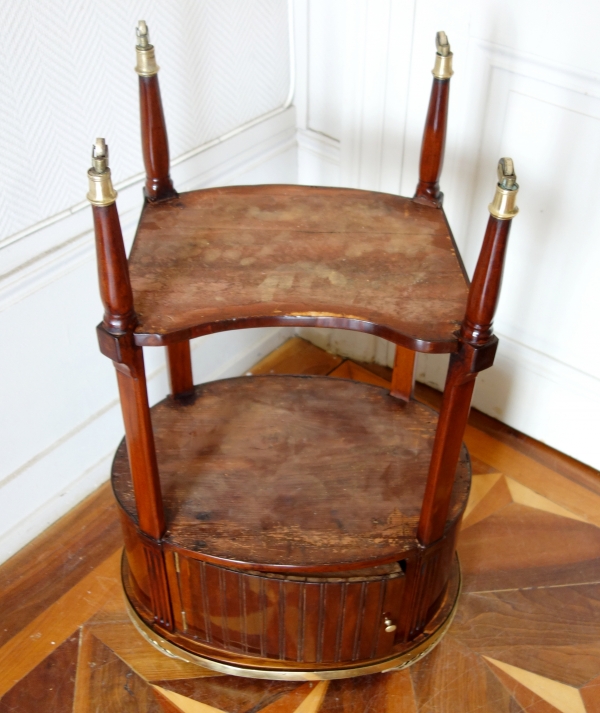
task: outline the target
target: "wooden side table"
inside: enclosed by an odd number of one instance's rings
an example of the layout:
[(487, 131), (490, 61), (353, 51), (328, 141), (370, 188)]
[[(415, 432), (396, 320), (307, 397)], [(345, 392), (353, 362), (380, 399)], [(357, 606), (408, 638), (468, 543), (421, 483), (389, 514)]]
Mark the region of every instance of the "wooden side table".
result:
[[(510, 158), (499, 161), (499, 179), (479, 260), (470, 286), (444, 213), (439, 185), (444, 146), (452, 55), (444, 33), (438, 33), (434, 78), (421, 155), (420, 179), (414, 199), (360, 190), (280, 185), (244, 186), (176, 193), (169, 175), (169, 153), (154, 55), (145, 23), (139, 23), (137, 49), (147, 196), (129, 261), (125, 254), (104, 140), (96, 140), (89, 177), (104, 317), (98, 328), (100, 348), (116, 367), (126, 435), (115, 456), (112, 477), (124, 531), (123, 583), (132, 619), (144, 636), (170, 654), (217, 670), (244, 676), (301, 680), (349, 677), (406, 666), (429, 652), (450, 624), (461, 586), (454, 543), (470, 487), (470, 460), (462, 441), (476, 375), (492, 365), (497, 345), (492, 325), (518, 186)], [(309, 376), (242, 377), (193, 386), (189, 339), (220, 331), (263, 326), (333, 327), (374, 333), (397, 344), (392, 390), (347, 380)], [(451, 354), (440, 416), (412, 398), (415, 352)], [(171, 396), (149, 409), (142, 346), (163, 346), (167, 349)]]

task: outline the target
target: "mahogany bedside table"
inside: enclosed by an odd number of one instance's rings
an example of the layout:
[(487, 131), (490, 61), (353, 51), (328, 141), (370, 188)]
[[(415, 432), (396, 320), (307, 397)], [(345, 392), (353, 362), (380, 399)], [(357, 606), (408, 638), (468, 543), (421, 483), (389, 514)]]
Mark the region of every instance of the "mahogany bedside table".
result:
[[(154, 54), (144, 22), (139, 24), (137, 49), (143, 148), (147, 177), (143, 211), (129, 260), (125, 253), (104, 140), (96, 140), (89, 177), (104, 318), (98, 329), (100, 348), (116, 367), (126, 435), (115, 457), (111, 476), (124, 531), (123, 582), (131, 617), (142, 634), (167, 653), (218, 671), (251, 677), (302, 680), (357, 676), (407, 666), (432, 649), (451, 623), (461, 585), (454, 545), (470, 487), (470, 460), (462, 440), (477, 372), (492, 365), (497, 344), (492, 325), (518, 186), (510, 158), (499, 161), (499, 179), (479, 260), (470, 286), (444, 214), (439, 182), (443, 156), (452, 55), (444, 33), (438, 33), (434, 78), (421, 155), (420, 179), (414, 199), (360, 190), (281, 185), (243, 186), (176, 193), (169, 175), (169, 153)], [(344, 328), (376, 334), (397, 344), (392, 390), (341, 379), (309, 376), (247, 376), (193, 386), (189, 339), (225, 330), (282, 325)], [(451, 354), (440, 416), (412, 398), (415, 352)], [(166, 346), (172, 395), (149, 409), (142, 346)]]

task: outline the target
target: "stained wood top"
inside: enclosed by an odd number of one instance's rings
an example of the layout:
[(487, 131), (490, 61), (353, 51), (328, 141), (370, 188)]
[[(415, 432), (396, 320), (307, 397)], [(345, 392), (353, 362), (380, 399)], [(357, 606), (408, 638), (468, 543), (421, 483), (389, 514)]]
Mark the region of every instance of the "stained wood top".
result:
[(177, 200), (145, 205), (129, 262), (135, 307), (139, 320), (135, 340), (141, 344), (159, 344), (241, 326), (304, 325), (350, 328), (373, 333), (423, 352), (450, 352), (456, 350), (456, 334), (465, 313), (467, 286), (443, 212), (394, 195), (347, 189), (276, 185), (217, 188), (181, 194)]
[[(151, 409), (167, 524), (167, 543), (223, 560), (285, 567), (338, 565), (381, 561), (416, 547), (416, 531), (438, 414), (421, 404), (394, 399), (385, 388), (346, 380), (319, 376), (277, 376), (271, 375), (221, 380), (196, 387), (195, 396), (185, 403), (169, 398)], [(137, 519), (125, 444), (120, 445), (113, 467), (113, 486), (120, 504), (132, 520)], [(470, 477), (468, 455), (463, 445), (448, 523), (454, 523), (467, 502)]]

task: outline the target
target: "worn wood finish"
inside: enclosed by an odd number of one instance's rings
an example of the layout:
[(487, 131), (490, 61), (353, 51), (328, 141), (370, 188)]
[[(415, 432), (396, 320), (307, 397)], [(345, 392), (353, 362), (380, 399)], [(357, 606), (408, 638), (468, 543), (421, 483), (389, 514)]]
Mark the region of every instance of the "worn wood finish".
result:
[[(463, 440), (476, 374), (492, 364), (497, 342), (492, 332), (510, 223), (490, 219), (471, 288), (443, 212), (439, 180), (442, 169), (448, 110), (449, 80), (434, 78), (422, 146), (419, 181), (414, 199), (359, 190), (297, 186), (244, 186), (195, 191), (177, 197), (169, 175), (168, 144), (158, 77), (140, 76), (140, 104), (147, 197), (128, 264), (115, 206), (94, 208), (104, 320), (98, 331), (101, 350), (116, 363), (126, 434), (113, 465), (113, 486), (122, 509), (126, 546), (125, 575), (136, 624), (186, 649), (213, 648), (215, 657), (258, 657), (285, 667), (338, 666), (388, 655), (396, 644), (406, 645), (426, 636), (448, 601), (457, 531), (467, 499), (471, 470)], [(354, 329), (382, 336), (398, 346), (390, 390), (356, 383), (346, 361), (328, 377), (249, 377), (193, 387), (189, 339), (228, 329), (286, 325)], [(412, 398), (415, 351), (452, 354), (439, 418)], [(172, 396), (149, 411), (142, 346), (167, 346)], [(382, 638), (386, 616), (395, 618), (394, 637)], [(470, 520), (483, 517), (477, 507)]]
[(439, 189), (439, 184), (443, 163), (447, 126), (450, 79), (442, 79), (434, 78), (433, 80), (421, 151), (419, 177), (415, 198), (417, 202), (435, 207), (441, 207), (443, 200), (443, 194)]
[(408, 401), (412, 398), (414, 389), (414, 380), (416, 355), (414, 351), (405, 348), (398, 345), (396, 347), (394, 367), (393, 371), (391, 389), (391, 395), (398, 398)]
[[(87, 700), (80, 704), (106, 710), (106, 701), (116, 702), (118, 710), (147, 710), (150, 703), (135, 676), (141, 677), (149, 690), (177, 694), (178, 711), (206, 706), (225, 712), (256, 710), (267, 713), (294, 713), (310, 694), (313, 713), (433, 713), (479, 710), (512, 713), (530, 705), (529, 710), (559, 710), (551, 685), (568, 694), (572, 710), (597, 711), (600, 700), (600, 587), (597, 583), (598, 531), (600, 524), (600, 474), (472, 409), (466, 439), (473, 458), (473, 485), (467, 512), (483, 515), (459, 536), (459, 549), (466, 588), (451, 630), (435, 651), (407, 670), (342, 681), (304, 683), (264, 681), (225, 676), (164, 656), (136, 633), (125, 612), (117, 574), (117, 559), (112, 557), (113, 572), (100, 563), (116, 549), (115, 508), (109, 504), (105, 487), (0, 567), (0, 608), (3, 612), (1, 632), (12, 638), (0, 670), (15, 672), (0, 688), (0, 713), (28, 712), (37, 706), (46, 713), (72, 712), (73, 674)], [(529, 489), (531, 499), (517, 510), (497, 493), (507, 491), (503, 481), (518, 481)], [(120, 669), (101, 647), (85, 645), (80, 654), (72, 641), (81, 641), (90, 633), (127, 665)], [(439, 405), (439, 393), (417, 383), (417, 397)], [(561, 508), (561, 514), (539, 509), (538, 493)], [(99, 668), (108, 669), (100, 687), (94, 684), (93, 672)], [(546, 684), (547, 701), (530, 689), (541, 682)], [(390, 381), (392, 370), (365, 364)], [(590, 524), (565, 518), (570, 508), (573, 515), (586, 517)], [(278, 371), (276, 353), (271, 357), (269, 370)], [(496, 666), (509, 664), (516, 679)], [(323, 370), (314, 353), (309, 354), (315, 369)], [(284, 351), (283, 369), (291, 358), (290, 349)], [(161, 710), (174, 711), (164, 698)], [(101, 597), (111, 582), (108, 598)], [(46, 648), (37, 656), (41, 642)], [(47, 607), (48, 615), (38, 616)]]
[(193, 391), (193, 380), (191, 356), (190, 345), (188, 341), (185, 341), (171, 344), (166, 347), (170, 390), (173, 396), (185, 396)]
[[(269, 375), (226, 380), (197, 386), (192, 397), (165, 400), (151, 409), (166, 518), (163, 548), (144, 537), (137, 527), (133, 482), (124, 445), (119, 449), (113, 468), (113, 486), (122, 509), (126, 545), (128, 594), (137, 612), (161, 635), (172, 631), (174, 643), (209, 658), (231, 661), (231, 656), (256, 657), (276, 666), (329, 668), (391, 656), (394, 645), (414, 642), (454, 602), (448, 593), (457, 526), (467, 501), (470, 467), (465, 449), (458, 466), (450, 515), (442, 539), (426, 552), (419, 547), (416, 530), (436, 426), (435, 414), (417, 402), (394, 399), (386, 389), (337, 378)], [(168, 574), (168, 595), (155, 569), (163, 562)], [(393, 621), (399, 633), (391, 637), (385, 630), (385, 615)], [(367, 371), (370, 381), (380, 379)]]
[(259, 326), (320, 326), (356, 329), (373, 333), (421, 352), (451, 352), (457, 350), (456, 334), (464, 315), (468, 289), (442, 212), (398, 196), (346, 189), (270, 185), (220, 188), (182, 194), (177, 201), (145, 205), (129, 263), (137, 316), (136, 343), (153, 346), (226, 329)]
[(158, 78), (157, 74), (147, 77), (139, 76), (140, 113), (142, 144), (142, 149), (146, 174), (144, 193), (147, 200), (153, 202), (169, 199), (177, 196), (169, 173), (170, 169), (168, 140)]
[[(194, 398), (184, 401), (168, 399), (151, 409), (167, 524), (165, 543), (216, 561), (255, 564), (274, 570), (290, 568), (335, 569), (391, 560), (416, 547), (416, 530), (436, 426), (436, 413), (413, 401), (407, 403), (390, 397), (386, 390), (374, 386), (324, 377), (262, 376), (224, 380), (196, 386)], [(123, 443), (113, 465), (113, 482), (117, 499), (133, 522), (137, 517), (129, 465)], [(469, 459), (464, 448), (458, 466), (447, 528), (457, 522), (466, 502), (469, 484)]]

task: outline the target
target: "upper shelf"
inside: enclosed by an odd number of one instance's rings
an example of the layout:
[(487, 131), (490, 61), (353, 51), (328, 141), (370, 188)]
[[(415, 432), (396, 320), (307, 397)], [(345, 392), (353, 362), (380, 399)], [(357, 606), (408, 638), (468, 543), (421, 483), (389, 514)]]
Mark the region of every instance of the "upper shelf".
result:
[(458, 344), (455, 334), (464, 316), (468, 288), (443, 211), (394, 195), (349, 189), (278, 185), (217, 188), (186, 193), (169, 202), (145, 205), (129, 261), (135, 308), (139, 321), (135, 336), (138, 344), (159, 345), (212, 332), (242, 327), (293, 325), (349, 328), (373, 333), (421, 352), (453, 352)]

